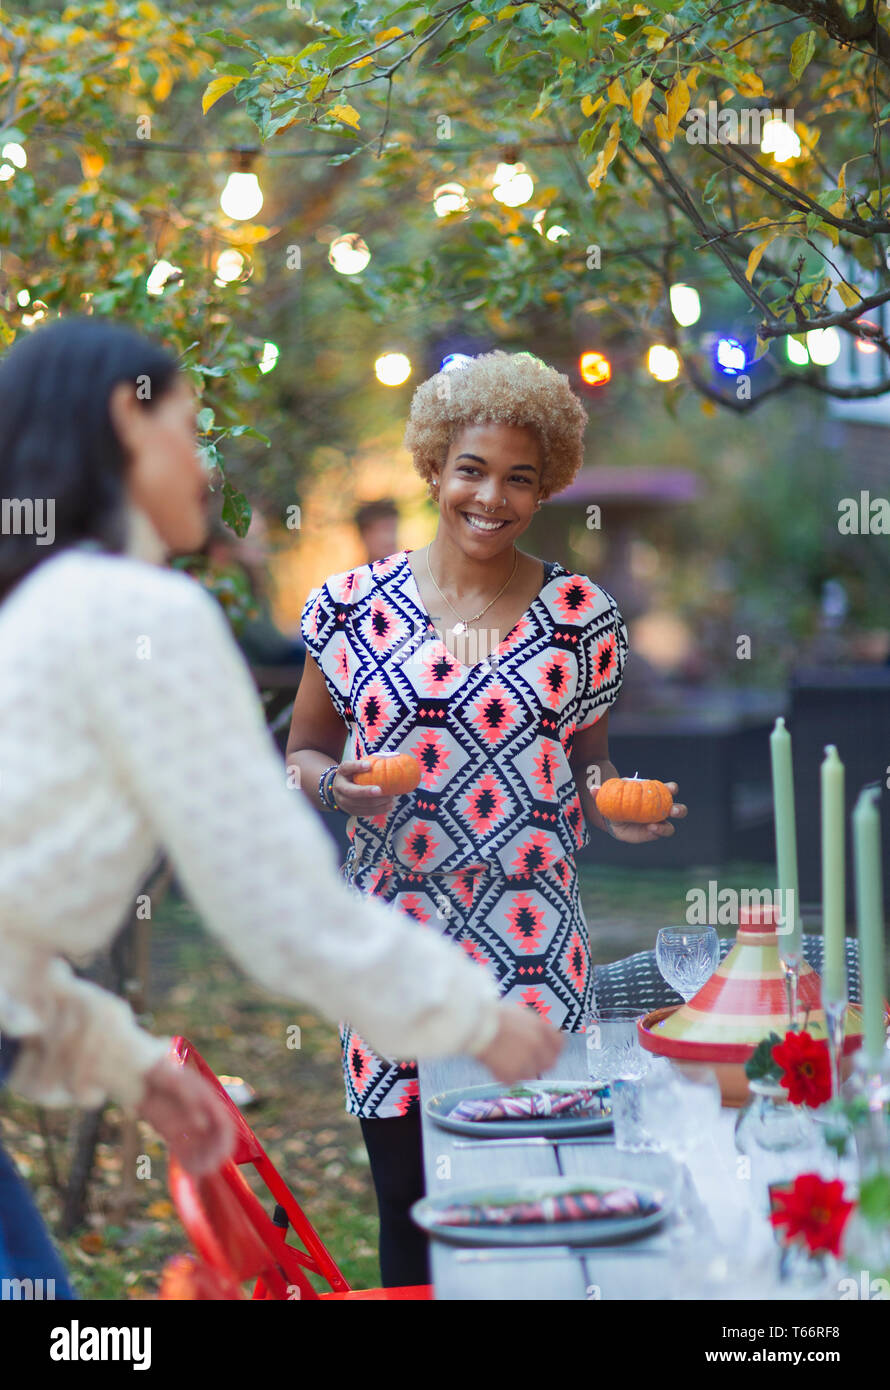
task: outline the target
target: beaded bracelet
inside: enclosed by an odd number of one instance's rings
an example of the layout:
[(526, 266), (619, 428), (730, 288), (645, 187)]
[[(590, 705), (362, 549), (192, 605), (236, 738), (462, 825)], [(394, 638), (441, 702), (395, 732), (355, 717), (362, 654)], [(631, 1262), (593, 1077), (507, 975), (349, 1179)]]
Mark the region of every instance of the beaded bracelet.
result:
[(332, 764), (321, 773), (318, 785), (318, 792), (323, 810), (333, 812), (341, 809), (336, 802), (333, 794), (332, 785), (339, 768), (339, 764)]

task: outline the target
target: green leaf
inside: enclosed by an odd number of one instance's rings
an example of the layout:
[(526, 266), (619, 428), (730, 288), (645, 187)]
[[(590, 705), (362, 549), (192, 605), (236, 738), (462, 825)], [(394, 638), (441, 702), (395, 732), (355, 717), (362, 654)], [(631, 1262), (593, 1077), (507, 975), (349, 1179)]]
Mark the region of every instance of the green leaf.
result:
[[(205, 433), (209, 431), (212, 427), (215, 416), (214, 410), (209, 407), (204, 407), (198, 413), (196, 418), (198, 427), (200, 431)], [(202, 369), (208, 372), (213, 369)]]
[(249, 527), (252, 513), (250, 503), (244, 494), (234, 488), (227, 480), (223, 486), (223, 503), (221, 514), (223, 522), (231, 528), (241, 539), (245, 536)]
[(813, 56), (815, 45), (815, 32), (811, 29), (796, 37), (792, 44), (789, 68), (792, 78), (799, 80)]
[(762, 1039), (755, 1049), (752, 1055), (745, 1064), (745, 1072), (749, 1080), (779, 1080), (782, 1073), (772, 1056), (772, 1048), (783, 1041), (777, 1033), (771, 1032), (766, 1038)]
[(860, 1182), (859, 1201), (859, 1208), (863, 1217), (871, 1224), (885, 1228), (890, 1222), (890, 1173), (878, 1172)]

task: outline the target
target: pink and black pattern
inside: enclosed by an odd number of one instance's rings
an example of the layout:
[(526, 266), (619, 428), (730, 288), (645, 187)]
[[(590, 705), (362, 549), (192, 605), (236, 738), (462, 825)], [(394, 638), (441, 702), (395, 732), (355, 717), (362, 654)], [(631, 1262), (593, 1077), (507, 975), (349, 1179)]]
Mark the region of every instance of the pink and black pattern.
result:
[(584, 1087), (571, 1092), (563, 1092), (543, 1090), (525, 1093), (507, 1093), (499, 1096), (467, 1098), (459, 1102), (450, 1112), (450, 1118), (475, 1122), (486, 1122), (532, 1118), (581, 1118), (610, 1114), (610, 1102), (608, 1091), (602, 1087)]
[(601, 1193), (583, 1192), (555, 1195), (536, 1200), (508, 1203), (453, 1204), (436, 1213), (436, 1224), (452, 1226), (501, 1226), (573, 1221), (645, 1215), (659, 1211), (659, 1203), (652, 1198), (627, 1187)]
[[(306, 601), (300, 626), (308, 649), (324, 676), (333, 704), (349, 729), (348, 759), (379, 751), (409, 751), (420, 761), (423, 776), (415, 793), (399, 798), (389, 817), (350, 819), (350, 876), (359, 890), (374, 893), (431, 928), (454, 938), (474, 961), (493, 972), (505, 996), (536, 1010), (565, 1031), (577, 1031), (591, 1000), (592, 981), (587, 930), (579, 900), (574, 854), (589, 838), (570, 764), (574, 733), (595, 723), (616, 699), (627, 654), (627, 632), (613, 598), (584, 575), (570, 573), (557, 562), (546, 562), (544, 585), (516, 626), (485, 660), (464, 666), (447, 649), (430, 623), (405, 550), (385, 559), (330, 578)], [(419, 1102), (414, 1064), (383, 1059), (345, 1024), (342, 1029), (348, 1111), (367, 1118), (403, 1115)]]

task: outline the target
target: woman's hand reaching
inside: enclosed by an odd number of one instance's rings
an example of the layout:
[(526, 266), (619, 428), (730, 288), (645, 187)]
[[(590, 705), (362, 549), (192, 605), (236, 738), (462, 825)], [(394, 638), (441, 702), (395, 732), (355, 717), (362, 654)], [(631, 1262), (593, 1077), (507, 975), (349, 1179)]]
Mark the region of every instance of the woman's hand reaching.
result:
[(153, 1126), (165, 1141), (169, 1149), (186, 1170), (199, 1177), (216, 1171), (234, 1150), (236, 1136), (234, 1124), (222, 1101), (203, 1077), (163, 1057), (146, 1075), (144, 1095), (138, 1113)]
[(606, 828), (615, 838), (630, 843), (642, 843), (671, 836), (675, 833), (675, 826), (670, 822), (687, 816), (687, 806), (676, 801), (679, 785), (675, 782), (664, 783), (675, 798), (673, 807), (664, 821), (655, 823), (619, 822), (606, 820)]

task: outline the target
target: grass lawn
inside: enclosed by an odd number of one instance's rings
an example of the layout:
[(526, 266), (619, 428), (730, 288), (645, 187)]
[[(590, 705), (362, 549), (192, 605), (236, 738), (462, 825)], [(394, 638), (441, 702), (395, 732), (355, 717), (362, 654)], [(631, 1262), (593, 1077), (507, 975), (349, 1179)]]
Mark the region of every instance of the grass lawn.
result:
[[(152, 925), (151, 1030), (161, 1035), (184, 1033), (218, 1073), (241, 1076), (257, 1091), (257, 1101), (245, 1113), (277, 1167), (281, 1170), (351, 1283), (358, 1288), (378, 1283), (375, 1201), (358, 1121), (344, 1112), (337, 1031), (305, 1008), (272, 997), (244, 978), (198, 921), (191, 909), (172, 895), (157, 909)], [(78, 1292), (85, 1299), (154, 1298), (164, 1260), (189, 1248), (167, 1195), (165, 1149), (142, 1125), (139, 1149), (151, 1159), (150, 1176), (135, 1184), (136, 1194), (126, 1211), (121, 1210), (121, 1115), (113, 1106), (105, 1112), (86, 1227), (60, 1243)], [(720, 887), (765, 886), (770, 882), (765, 866), (730, 865), (719, 869), (632, 872), (586, 864), (581, 866), (582, 894), (596, 963), (607, 961), (653, 945), (658, 926), (684, 921), (687, 891), (719, 876)], [(56, 1229), (61, 1201), (51, 1179), (53, 1165), (64, 1182), (73, 1112), (39, 1110), (5, 1092), (0, 1107), (0, 1135), (30, 1183), (52, 1228)], [(299, 1050), (287, 1045), (292, 1025), (299, 1027)]]

